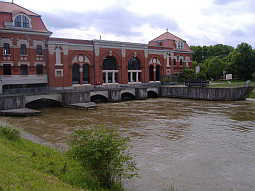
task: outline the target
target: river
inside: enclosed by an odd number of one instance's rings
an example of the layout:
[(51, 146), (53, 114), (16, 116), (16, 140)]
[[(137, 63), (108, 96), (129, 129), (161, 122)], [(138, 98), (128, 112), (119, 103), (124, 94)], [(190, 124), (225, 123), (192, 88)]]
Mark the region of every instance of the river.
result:
[(140, 191), (160, 191), (173, 185), (179, 191), (255, 191), (255, 99), (249, 99), (245, 101), (227, 102), (219, 102), (176, 99), (158, 98), (152, 99), (100, 104), (96, 110), (84, 111), (66, 108), (43, 108), (41, 116), (25, 118), (17, 118), (1, 117), (0, 119), (4, 120), (11, 124), (19, 127), (30, 133), (63, 147), (72, 131), (81, 127), (86, 127), (98, 125), (103, 125), (116, 128), (122, 135), (131, 137), (130, 142), (132, 152), (136, 157), (137, 165), (140, 169), (138, 173), (141, 177), (125, 182), (126, 189)]

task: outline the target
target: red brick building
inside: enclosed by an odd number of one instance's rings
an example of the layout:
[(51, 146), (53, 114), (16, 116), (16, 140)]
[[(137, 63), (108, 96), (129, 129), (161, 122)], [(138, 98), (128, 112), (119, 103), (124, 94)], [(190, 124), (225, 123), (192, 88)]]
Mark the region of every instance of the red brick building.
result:
[(191, 67), (192, 63), (192, 52), (185, 41), (167, 32), (152, 40), (147, 44), (124, 42), (97, 40), (80, 40), (56, 38), (51, 38), (51, 32), (47, 30), (40, 16), (14, 3), (4, 2), (0, 2), (0, 89), (18, 88), (41, 87), (47, 86), (52, 87), (68, 87), (77, 84), (84, 85), (89, 84), (93, 85), (102, 84), (114, 84), (145, 83), (159, 81), (161, 75), (169, 75), (179, 73), (184, 66)]

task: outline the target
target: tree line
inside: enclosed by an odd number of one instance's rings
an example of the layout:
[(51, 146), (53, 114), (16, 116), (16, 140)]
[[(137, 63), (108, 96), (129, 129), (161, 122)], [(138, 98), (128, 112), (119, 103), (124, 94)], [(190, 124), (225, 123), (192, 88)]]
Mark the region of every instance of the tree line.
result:
[[(219, 44), (208, 46), (191, 46), (193, 53), (192, 59), (193, 59), (192, 69), (185, 68), (183, 71), (183, 76), (186, 78), (197, 78), (206, 79), (213, 80), (211, 79), (217, 80), (222, 79), (224, 70), (226, 74), (233, 74), (234, 78), (242, 80), (255, 80), (255, 51), (252, 46), (247, 43), (238, 44), (236, 48), (228, 45)], [(197, 75), (195, 71), (196, 66), (200, 66), (200, 71)]]

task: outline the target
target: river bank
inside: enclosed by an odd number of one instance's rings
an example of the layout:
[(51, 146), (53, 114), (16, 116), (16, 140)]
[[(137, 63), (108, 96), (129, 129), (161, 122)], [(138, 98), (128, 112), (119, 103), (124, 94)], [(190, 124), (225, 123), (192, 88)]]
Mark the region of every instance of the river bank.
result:
[[(6, 137), (0, 133), (0, 146), (1, 150), (0, 157), (0, 190), (17, 190), (24, 191), (28, 190), (41, 191), (86, 191), (80, 187), (82, 187), (81, 182), (81, 178), (85, 176), (84, 172), (76, 161), (72, 160), (60, 152), (45, 146), (39, 144), (33, 143), (27, 140), (23, 139), (11, 139)], [(2, 125), (5, 122), (1, 122)], [(4, 129), (0, 129), (1, 131)]]
[(119, 131), (121, 135), (130, 137), (131, 152), (135, 155), (138, 166), (140, 169), (139, 173), (140, 177), (131, 181), (126, 183), (126, 188), (130, 190), (148, 191), (163, 190), (165, 185), (174, 183), (176, 190), (199, 191), (213, 191), (217, 190), (222, 191), (228, 190), (251, 191), (255, 190), (254, 178), (255, 174), (251, 168), (255, 154), (254, 146), (255, 120), (255, 104), (254, 99), (248, 99), (244, 101), (217, 102), (180, 99), (159, 98), (155, 99), (139, 100), (115, 103), (99, 104), (97, 110), (85, 111), (75, 110), (67, 108), (47, 108), (41, 109), (43, 116), (36, 116), (32, 118), (22, 118), (0, 117), (15, 126), (17, 126), (32, 134), (57, 145), (62, 145), (66, 143), (69, 136), (75, 129), (82, 127), (92, 127), (97, 124), (103, 124), (108, 127), (114, 127)]

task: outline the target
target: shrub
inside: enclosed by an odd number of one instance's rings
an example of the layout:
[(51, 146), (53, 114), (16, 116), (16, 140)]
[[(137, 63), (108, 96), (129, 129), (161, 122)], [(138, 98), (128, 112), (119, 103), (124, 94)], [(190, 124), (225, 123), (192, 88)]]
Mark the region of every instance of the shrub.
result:
[(20, 134), (19, 131), (13, 128), (6, 126), (0, 126), (0, 136), (4, 137), (11, 141), (19, 141), (21, 137), (20, 138)]
[(137, 176), (136, 169), (137, 171), (136, 165), (131, 155), (128, 151), (128, 147), (126, 145), (129, 138), (121, 138), (115, 131), (106, 129), (104, 128), (98, 129), (81, 129), (74, 132), (70, 143), (71, 149), (70, 147), (69, 153), (74, 157), (80, 161), (84, 168), (86, 170), (97, 180), (101, 188), (104, 188), (114, 190), (120, 190), (123, 188), (121, 182), (122, 178), (131, 178)]
[(255, 72), (253, 72), (252, 75), (253, 81), (255, 81)]

